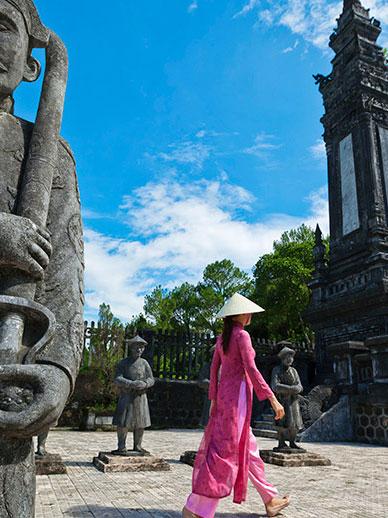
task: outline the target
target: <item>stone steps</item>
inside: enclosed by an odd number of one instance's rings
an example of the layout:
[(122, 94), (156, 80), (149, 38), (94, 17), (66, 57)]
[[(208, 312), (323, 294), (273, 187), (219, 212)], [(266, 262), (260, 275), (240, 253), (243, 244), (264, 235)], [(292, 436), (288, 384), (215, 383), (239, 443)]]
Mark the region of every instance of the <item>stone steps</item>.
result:
[(258, 437), (277, 438), (277, 433), (276, 429), (274, 425), (274, 415), (271, 413), (267, 413), (262, 415), (260, 420), (256, 420), (254, 423), (253, 430), (254, 435)]
[(277, 432), (276, 430), (266, 429), (256, 428), (252, 428), (252, 430), (253, 434), (257, 437), (269, 438), (273, 439), (277, 439)]

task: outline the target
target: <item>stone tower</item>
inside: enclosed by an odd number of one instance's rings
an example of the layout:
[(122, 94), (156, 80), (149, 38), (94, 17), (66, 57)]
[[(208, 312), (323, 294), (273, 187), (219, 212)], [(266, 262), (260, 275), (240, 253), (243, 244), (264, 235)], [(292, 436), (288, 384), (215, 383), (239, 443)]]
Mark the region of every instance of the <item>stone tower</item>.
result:
[(324, 103), (325, 113), (321, 120), (324, 127), (324, 139), (327, 151), (330, 219), (330, 257), (326, 265), (319, 227), (317, 231), (315, 252), (316, 268), (312, 284), (312, 300), (306, 315), (316, 334), (318, 373), (321, 379), (331, 372), (333, 363), (330, 359), (330, 351), (337, 343), (349, 352), (365, 355), (368, 351), (368, 338), (388, 334), (388, 69), (382, 49), (376, 43), (381, 31), (380, 23), (370, 15), (358, 0), (344, 0), (343, 10), (329, 43), (335, 54), (332, 63), (332, 72), (327, 76), (315, 75)]

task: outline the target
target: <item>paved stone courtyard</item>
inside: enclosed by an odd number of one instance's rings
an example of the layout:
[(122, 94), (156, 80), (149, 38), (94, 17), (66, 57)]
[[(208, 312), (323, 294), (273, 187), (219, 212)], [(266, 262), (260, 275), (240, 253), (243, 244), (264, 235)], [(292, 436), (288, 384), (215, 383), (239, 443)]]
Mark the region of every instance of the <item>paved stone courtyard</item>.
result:
[[(177, 518), (181, 516), (181, 509), (191, 488), (191, 467), (179, 463), (179, 456), (185, 450), (197, 448), (202, 432), (195, 430), (146, 431), (144, 446), (154, 454), (163, 456), (172, 466), (171, 472), (143, 473), (124, 473), (104, 474), (96, 470), (90, 461), (101, 450), (110, 450), (116, 446), (115, 433), (52, 431), (48, 441), (48, 450), (62, 455), (68, 470), (68, 475), (39, 476), (37, 482), (37, 509), (36, 518), (70, 517), (121, 518)], [(268, 479), (277, 486), (282, 494), (291, 493), (292, 503), (284, 514), (284, 518), (388, 518), (388, 448), (356, 444), (310, 444), (307, 449), (329, 457), (333, 464), (329, 467), (284, 468), (266, 465)], [(250, 485), (248, 501), (243, 505), (234, 505), (230, 499), (224, 499), (219, 506), (217, 517), (264, 517), (263, 506), (254, 488)], [(272, 448), (276, 443), (269, 439), (259, 439), (262, 448)]]

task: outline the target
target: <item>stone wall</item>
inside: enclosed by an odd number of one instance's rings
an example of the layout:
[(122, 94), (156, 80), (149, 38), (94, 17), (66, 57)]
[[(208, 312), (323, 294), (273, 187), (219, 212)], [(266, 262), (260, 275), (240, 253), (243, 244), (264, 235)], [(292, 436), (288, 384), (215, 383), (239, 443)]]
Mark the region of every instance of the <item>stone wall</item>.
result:
[(326, 412), (316, 421), (300, 435), (300, 442), (325, 442), (348, 441), (352, 441), (353, 437), (351, 411), (349, 397), (345, 395), (340, 398), (340, 401)]
[(384, 405), (374, 405), (367, 401), (366, 398), (358, 397), (354, 397), (352, 408), (355, 440), (359, 442), (365, 442), (373, 444), (388, 445), (388, 403)]

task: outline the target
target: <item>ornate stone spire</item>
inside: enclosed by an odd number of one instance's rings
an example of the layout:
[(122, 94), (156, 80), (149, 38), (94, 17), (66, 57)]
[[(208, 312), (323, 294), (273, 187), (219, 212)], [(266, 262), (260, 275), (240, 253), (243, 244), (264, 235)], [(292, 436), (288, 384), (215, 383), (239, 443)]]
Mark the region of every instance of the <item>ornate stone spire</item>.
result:
[(354, 7), (362, 7), (361, 2), (358, 0), (344, 0), (343, 7), (343, 11), (345, 11)]
[[(330, 46), (337, 55), (344, 49), (349, 47), (349, 42), (360, 40), (365, 41), (371, 45), (374, 45), (381, 32), (380, 21), (370, 17), (369, 9), (364, 8), (359, 0), (344, 0), (343, 7), (343, 11), (337, 21), (337, 26), (330, 38)], [(355, 45), (352, 49), (356, 49), (360, 45)]]
[(315, 232), (315, 245), (313, 249), (313, 254), (315, 266), (315, 276), (322, 274), (325, 270), (327, 265), (326, 264), (325, 256), (326, 248), (323, 242), (322, 236), (322, 232), (318, 223)]

